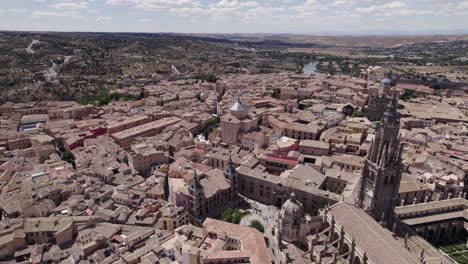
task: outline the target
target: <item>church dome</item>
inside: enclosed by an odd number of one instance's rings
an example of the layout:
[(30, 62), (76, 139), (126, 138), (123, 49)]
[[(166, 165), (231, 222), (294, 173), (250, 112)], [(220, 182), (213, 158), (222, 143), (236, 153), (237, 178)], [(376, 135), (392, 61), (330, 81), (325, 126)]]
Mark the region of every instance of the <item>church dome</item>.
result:
[(385, 86), (395, 86), (396, 84), (392, 76), (392, 72), (390, 69), (385, 75), (384, 79), (381, 80), (381, 84)]
[(239, 98), (229, 109), (231, 111), (240, 112), (247, 111), (247, 108), (244, 106), (240, 100)]
[(304, 214), (303, 209), (303, 204), (298, 201), (297, 201), (294, 193), (291, 193), (291, 198), (286, 201), (283, 205), (281, 209), (281, 217), (284, 219), (290, 220), (295, 223), (302, 218)]

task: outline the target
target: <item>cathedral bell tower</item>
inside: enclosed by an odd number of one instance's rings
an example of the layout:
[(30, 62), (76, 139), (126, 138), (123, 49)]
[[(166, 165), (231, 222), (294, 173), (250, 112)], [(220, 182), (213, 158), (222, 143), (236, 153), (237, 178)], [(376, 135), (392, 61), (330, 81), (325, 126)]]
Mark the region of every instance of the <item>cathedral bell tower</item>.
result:
[(397, 105), (396, 90), (393, 88), (393, 93), (390, 97), (386, 112), (385, 112), (380, 125), (368, 151), (361, 177), (358, 196), (356, 198), (356, 205), (366, 211), (375, 219), (383, 224), (388, 224), (392, 221), (394, 206), (395, 208), (402, 172), (402, 162), (401, 158), (402, 152), (402, 147), (399, 136), (399, 115), (397, 111)]

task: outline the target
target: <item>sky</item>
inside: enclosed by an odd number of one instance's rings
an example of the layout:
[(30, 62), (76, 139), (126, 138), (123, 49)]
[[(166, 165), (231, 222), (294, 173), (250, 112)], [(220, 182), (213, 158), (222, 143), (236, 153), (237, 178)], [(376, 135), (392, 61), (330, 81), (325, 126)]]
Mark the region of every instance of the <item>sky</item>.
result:
[(279, 33), (302, 34), (358, 34), (468, 34), (468, 0), (86, 0), (0, 0), (0, 30), (41, 31), (81, 31), (104, 32), (167, 32), (190, 33)]

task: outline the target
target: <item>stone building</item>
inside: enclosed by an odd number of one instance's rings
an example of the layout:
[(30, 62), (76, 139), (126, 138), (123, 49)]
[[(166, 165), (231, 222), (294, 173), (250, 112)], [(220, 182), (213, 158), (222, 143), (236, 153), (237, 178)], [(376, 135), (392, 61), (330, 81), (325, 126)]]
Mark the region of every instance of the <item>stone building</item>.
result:
[(451, 263), (451, 261), (444, 256), (436, 249), (416, 235), (402, 233), (399, 229), (389, 231), (358, 207), (342, 202), (338, 202), (337, 204), (325, 209), (322, 215), (322, 219), (315, 219), (313, 220), (321, 223), (320, 227), (315, 230), (315, 235), (309, 235), (307, 241), (309, 249), (302, 255), (303, 261), (315, 263), (348, 263), (352, 264), (371, 263), (393, 264), (396, 263), (431, 263), (435, 264), (444, 263)]
[(263, 236), (259, 231), (253, 228), (238, 225), (214, 219), (208, 218), (203, 222), (202, 228), (197, 227), (190, 225), (183, 226), (175, 230), (175, 243), (173, 243), (174, 251), (180, 251), (181, 263), (188, 264), (198, 264), (202, 263), (207, 264), (249, 263), (256, 264), (266, 264), (272, 262), (268, 253), (268, 249)]
[(467, 222), (468, 202), (465, 198), (459, 197), (457, 198), (428, 202), (396, 207), (394, 214), (399, 224), (406, 226), (410, 228), (421, 237), (431, 243), (436, 244), (451, 242), (458, 239), (466, 242), (466, 230), (465, 223)]
[(137, 171), (142, 175), (148, 175), (151, 171), (151, 169), (158, 165), (165, 164), (169, 162), (169, 154), (166, 152), (157, 149), (150, 145), (146, 143), (138, 143), (140, 144), (135, 144), (131, 146), (131, 150), (130, 154), (129, 164), (131, 168)]
[(388, 223), (391, 219), (396, 202), (402, 173), (402, 162), (401, 158), (402, 152), (402, 148), (399, 137), (399, 115), (397, 112), (397, 107), (396, 90), (390, 99), (381, 125), (377, 132), (375, 139), (372, 143), (365, 161), (357, 199), (357, 205), (369, 213), (375, 219), (379, 221)]
[(319, 207), (321, 208), (326, 204), (333, 204), (344, 198), (342, 196), (322, 189), (326, 178), (322, 173), (309, 166), (300, 164), (296, 166), (291, 170), (286, 171), (280, 175), (269, 174), (262, 165), (253, 168), (246, 166), (249, 164), (243, 164), (236, 169), (239, 181), (239, 193), (253, 200), (266, 204), (281, 207), (285, 201), (290, 198), (290, 194), (294, 192), (297, 200), (301, 202), (304, 207), (304, 211), (312, 215), (317, 215)]
[(249, 132), (258, 126), (258, 117), (254, 114), (249, 112), (248, 108), (238, 99), (229, 109), (229, 114), (222, 116), (220, 121), (221, 129), (221, 140), (226, 143), (230, 144), (234, 144), (238, 142), (243, 134)]
[(290, 198), (285, 202), (281, 208), (280, 215), (280, 228), (281, 236), (282, 240), (286, 241), (290, 243), (304, 240), (307, 234), (311, 231), (311, 227), (310, 223), (311, 219), (309, 215), (305, 214), (304, 207), (302, 203), (296, 199), (296, 195), (292, 193)]
[(401, 180), (398, 193), (397, 201), (397, 205), (401, 206), (406, 205), (419, 203), (426, 202), (432, 199), (433, 195), (433, 192), (431, 187), (423, 183), (413, 179), (410, 176), (403, 174), (402, 180)]
[(384, 79), (380, 82), (383, 87), (383, 90), (381, 90), (377, 87), (370, 87), (368, 90), (368, 103), (365, 109), (365, 114), (367, 118), (371, 121), (378, 121), (382, 118), (386, 108), (386, 106), (389, 102), (389, 97), (392, 93), (392, 87), (396, 87), (396, 83), (392, 75), (392, 71), (388, 71), (385, 75)]
[(311, 124), (304, 124), (292, 122), (286, 125), (284, 129), (283, 134), (288, 137), (300, 140), (317, 140), (319, 136), (323, 129), (323, 128), (317, 125)]
[(237, 201), (237, 173), (234, 172), (233, 165), (229, 165), (224, 172), (218, 169), (211, 170), (200, 175), (194, 170), (194, 177), (187, 189), (188, 193), (188, 210), (192, 218), (192, 222), (196, 224), (201, 224), (206, 217), (214, 217), (218, 216), (226, 209), (234, 206)]

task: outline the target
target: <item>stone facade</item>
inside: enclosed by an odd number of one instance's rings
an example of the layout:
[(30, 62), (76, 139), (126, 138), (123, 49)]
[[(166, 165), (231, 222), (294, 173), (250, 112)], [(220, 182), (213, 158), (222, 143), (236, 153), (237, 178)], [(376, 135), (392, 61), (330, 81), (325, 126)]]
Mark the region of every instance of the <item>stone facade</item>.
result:
[(357, 205), (368, 212), (374, 219), (388, 223), (392, 216), (395, 205), (402, 173), (401, 156), (403, 150), (399, 138), (399, 116), (397, 112), (397, 101), (395, 91), (387, 106), (387, 110), (384, 115), (383, 121), (369, 150), (363, 169), (357, 201)]

